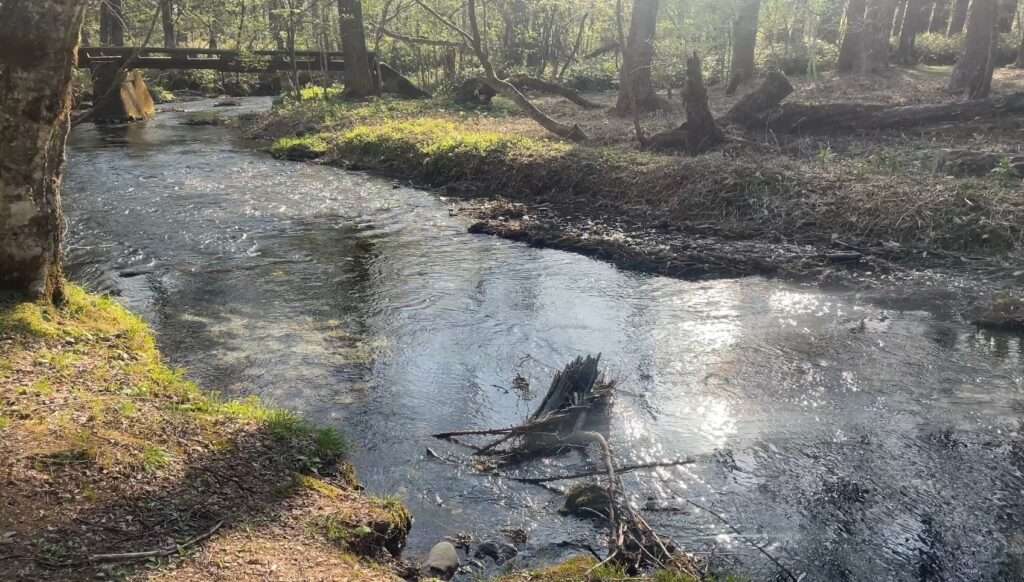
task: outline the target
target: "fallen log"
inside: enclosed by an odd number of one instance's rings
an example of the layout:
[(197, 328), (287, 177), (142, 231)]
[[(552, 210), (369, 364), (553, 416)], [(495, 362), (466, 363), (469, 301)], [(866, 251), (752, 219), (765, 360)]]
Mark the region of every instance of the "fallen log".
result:
[(751, 125), (764, 121), (764, 116), (769, 112), (779, 106), (781, 102), (793, 92), (794, 88), (786, 76), (780, 72), (774, 71), (769, 73), (761, 85), (755, 90), (747, 94), (734, 105), (723, 117), (719, 118), (719, 122), (725, 124)]
[(756, 120), (744, 125), (750, 129), (769, 129), (777, 133), (833, 133), (863, 130), (901, 129), (956, 122), (967, 122), (979, 119), (996, 118), (1005, 115), (1024, 115), (1024, 93), (1015, 93), (1006, 96), (950, 103), (893, 107), (852, 103), (840, 103), (816, 105), (798, 104), (784, 104), (768, 114), (763, 120)]
[(586, 109), (599, 109), (604, 107), (603, 105), (586, 99), (575, 90), (560, 84), (547, 81), (537, 78), (524, 75), (517, 75), (508, 80), (521, 91), (529, 90), (562, 97)]
[(431, 98), (431, 94), (417, 87), (413, 82), (386, 63), (379, 63), (378, 67), (383, 91), (387, 93), (395, 94), (408, 99), (427, 99)]
[[(764, 124), (766, 116), (780, 105), (784, 99), (793, 92), (793, 86), (785, 75), (779, 72), (770, 72), (759, 87), (742, 98), (723, 116), (715, 121), (722, 125), (736, 125), (751, 127)], [(688, 121), (675, 129), (653, 135), (645, 140), (643, 146), (657, 150), (688, 149)]]

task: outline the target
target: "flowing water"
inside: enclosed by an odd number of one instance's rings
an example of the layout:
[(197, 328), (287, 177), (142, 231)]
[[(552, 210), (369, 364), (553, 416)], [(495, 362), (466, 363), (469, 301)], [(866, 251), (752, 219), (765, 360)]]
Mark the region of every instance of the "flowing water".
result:
[[(611, 443), (623, 463), (696, 457), (695, 465), (629, 474), (625, 480), (637, 503), (662, 509), (649, 514), (654, 526), (694, 552), (711, 554), (718, 564), (756, 579), (772, 579), (780, 571), (750, 544), (757, 544), (807, 580), (1017, 580), (1024, 562), (1024, 441), (1019, 420), (1024, 409), (1024, 344), (1019, 337), (988, 334), (912, 301), (888, 311), (852, 293), (830, 293), (759, 279), (690, 282), (630, 273), (584, 257), (466, 233), (466, 226), (437, 195), (338, 169), (279, 161), (244, 147), (229, 129), (181, 127), (182, 113), (165, 113), (150, 123), (119, 127), (80, 127), (72, 136), (66, 191), (72, 276), (95, 289), (113, 292), (152, 323), (168, 358), (205, 386), (235, 396), (254, 394), (344, 431), (353, 444), (353, 459), (369, 491), (403, 497), (417, 517), (407, 556), (418, 556), (442, 537), (467, 531), (479, 539), (500, 538), (500, 528), (524, 528), (530, 535), (517, 564), (537, 564), (569, 554), (573, 543), (600, 546), (603, 534), (587, 523), (555, 514), (561, 500), (544, 490), (474, 473), (425, 454), (465, 455), (467, 451), (429, 438), (436, 431), (508, 426), (527, 416), (555, 369), (580, 354), (596, 353), (622, 388), (612, 411)], [(581, 468), (572, 455), (535, 470), (557, 472)], [(511, 387), (517, 372), (531, 381), (531, 395)], [(727, 520), (737, 531), (686, 500), (708, 508)], [(268, 107), (266, 100), (246, 100), (245, 109)]]

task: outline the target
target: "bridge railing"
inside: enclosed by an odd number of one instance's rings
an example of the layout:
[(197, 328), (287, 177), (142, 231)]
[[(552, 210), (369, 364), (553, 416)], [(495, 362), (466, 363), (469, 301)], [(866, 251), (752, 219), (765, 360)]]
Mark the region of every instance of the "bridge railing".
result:
[[(131, 58), (131, 67), (145, 69), (204, 69), (231, 72), (289, 71), (293, 68), (291, 52), (265, 50), (246, 52), (226, 50), (195, 48), (172, 48), (146, 47), (139, 49), (131, 47), (80, 47), (78, 54), (78, 67), (91, 68), (112, 63), (120, 65)], [(295, 51), (295, 68), (304, 71), (344, 71), (344, 56), (339, 52)]]

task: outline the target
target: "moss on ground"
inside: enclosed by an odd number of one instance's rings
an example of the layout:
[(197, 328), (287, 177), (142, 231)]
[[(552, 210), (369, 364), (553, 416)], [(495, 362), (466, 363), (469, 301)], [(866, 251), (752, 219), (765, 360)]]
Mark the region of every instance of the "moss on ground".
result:
[[(100, 574), (130, 578), (141, 573), (165, 580), (263, 579), (269, 571), (302, 573), (307, 565), (301, 555), (322, 557), (323, 576), (360, 580), (394, 579), (384, 562), (401, 549), (411, 522), (405, 509), (394, 500), (376, 500), (359, 492), (351, 467), (344, 460), (346, 443), (339, 433), (311, 425), (293, 413), (268, 407), (257, 399), (227, 400), (202, 390), (162, 362), (153, 336), (144, 322), (111, 300), (69, 285), (66, 305), (56, 307), (4, 297), (0, 302), (0, 530), (6, 535), (0, 579), (88, 579)], [(89, 559), (92, 555), (165, 549), (171, 539), (180, 544), (211, 530), (218, 522), (223, 524), (198, 554), (172, 552), (163, 559), (115, 564)], [(229, 567), (222, 558), (244, 547), (259, 547), (265, 568)], [(331, 536), (355, 536), (368, 528), (374, 535), (359, 537), (361, 544), (338, 547)], [(330, 517), (334, 534), (329, 535), (308, 525)]]

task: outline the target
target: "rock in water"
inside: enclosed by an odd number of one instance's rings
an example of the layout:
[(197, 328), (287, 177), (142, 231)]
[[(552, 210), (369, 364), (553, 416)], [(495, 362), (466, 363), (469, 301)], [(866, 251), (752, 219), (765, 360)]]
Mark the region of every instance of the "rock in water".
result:
[(430, 551), (427, 559), (423, 566), (423, 572), (425, 576), (432, 576), (439, 577), (445, 580), (452, 578), (460, 565), (460, 561), (455, 546), (449, 542), (440, 542), (433, 547)]
[(486, 541), (477, 547), (474, 556), (478, 558), (487, 557), (491, 558), (498, 565), (502, 564), (513, 558), (518, 554), (518, 550), (513, 545), (505, 543), (500, 543), (493, 541)]
[(608, 514), (610, 499), (607, 489), (597, 484), (587, 484), (585, 485), (576, 485), (567, 493), (565, 503), (559, 513), (585, 518), (597, 518)]

